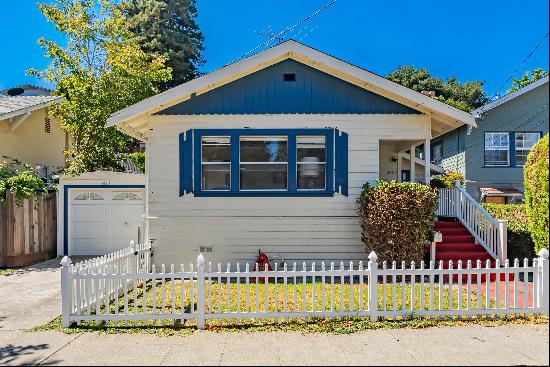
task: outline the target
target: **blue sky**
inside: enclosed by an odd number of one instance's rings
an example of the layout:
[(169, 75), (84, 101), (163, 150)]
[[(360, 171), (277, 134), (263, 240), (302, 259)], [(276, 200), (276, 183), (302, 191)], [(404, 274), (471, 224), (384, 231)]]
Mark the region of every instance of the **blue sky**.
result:
[[(491, 96), (548, 31), (548, 0), (531, 0), (529, 4), (506, 0), (496, 1), (383, 1), (340, 0), (323, 13), (304, 24), (308, 26), (296, 39), (308, 34), (301, 42), (381, 75), (385, 75), (400, 65), (411, 65), (428, 68), (433, 75), (445, 78), (453, 75), (462, 81), (478, 79), (485, 80), (487, 93)], [(200, 70), (208, 72), (220, 67), (263, 42), (264, 38), (253, 33), (271, 26), (274, 31), (279, 31), (312, 13), (329, 0), (238, 0), (228, 1), (198, 0), (199, 24), (205, 36), (205, 57), (208, 61)], [(38, 13), (36, 0), (0, 0), (0, 13), (2, 56), (0, 60), (0, 89), (29, 82), (41, 85), (46, 83), (24, 75), (28, 67), (43, 68), (49, 63), (35, 41), (41, 36), (63, 42), (63, 37)], [(548, 70), (549, 56), (548, 38), (518, 72), (517, 76), (530, 69), (541, 67)]]

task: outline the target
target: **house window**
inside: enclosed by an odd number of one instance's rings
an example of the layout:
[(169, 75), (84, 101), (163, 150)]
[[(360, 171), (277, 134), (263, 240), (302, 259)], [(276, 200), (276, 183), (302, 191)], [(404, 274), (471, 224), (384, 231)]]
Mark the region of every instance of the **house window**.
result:
[(540, 138), (540, 133), (526, 132), (516, 132), (515, 135), (515, 166), (522, 166), (526, 163), (528, 154), (531, 150), (535, 144)]
[(202, 138), (201, 143), (201, 189), (206, 191), (209, 190), (229, 190), (231, 179), (230, 173), (231, 169), (231, 152), (230, 137), (219, 136), (208, 136)]
[(288, 186), (287, 182), (288, 174), (288, 142), (286, 136), (241, 136), (239, 152), (240, 160), (239, 164), (240, 180), (240, 190), (287, 190)]
[(442, 146), (442, 142), (440, 141), (441, 142), (437, 142), (432, 145), (431, 156), (431, 162), (436, 164), (440, 164), (442, 160), (443, 153)]
[(505, 132), (485, 132), (485, 166), (509, 166), (509, 133)]
[(298, 190), (325, 190), (326, 157), (326, 140), (325, 136), (299, 136), (296, 138), (297, 158), (297, 186)]
[(332, 196), (335, 191), (347, 196), (348, 186), (348, 162), (347, 158), (348, 142), (348, 135), (332, 128), (314, 129), (196, 129), (180, 133), (180, 196), (191, 193), (197, 196)]

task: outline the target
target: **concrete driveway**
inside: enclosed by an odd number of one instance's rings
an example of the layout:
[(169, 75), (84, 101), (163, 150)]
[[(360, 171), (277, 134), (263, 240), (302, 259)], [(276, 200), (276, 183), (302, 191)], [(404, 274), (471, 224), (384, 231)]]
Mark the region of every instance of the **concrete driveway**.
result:
[(549, 365), (549, 325), (511, 325), (496, 327), (471, 326), (419, 329), (375, 330), (348, 335), (306, 334), (286, 332), (227, 333), (197, 332), (191, 335), (166, 337), (144, 334), (119, 334), (85, 333), (65, 334), (53, 331), (39, 332), (25, 332), (29, 328), (47, 323), (60, 314), (59, 263), (59, 259), (18, 271), (14, 274), (0, 277), (0, 365), (34, 365), (38, 364), (81, 365), (307, 365), (532, 365)]

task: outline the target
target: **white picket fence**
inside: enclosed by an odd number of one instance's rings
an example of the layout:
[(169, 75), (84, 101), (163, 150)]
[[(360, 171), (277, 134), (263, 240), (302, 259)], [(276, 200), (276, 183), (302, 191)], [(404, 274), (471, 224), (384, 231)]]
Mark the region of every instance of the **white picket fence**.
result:
[(470, 318), (478, 315), (537, 314), (549, 314), (549, 269), (548, 250), (541, 250), (538, 258), (520, 263), (516, 259), (511, 266), (507, 260), (502, 268), (498, 260), (493, 269), (490, 262), (448, 264), (446, 269), (443, 263), (415, 266), (414, 262), (407, 268), (404, 262), (398, 267), (396, 263), (379, 265), (375, 253), (370, 254), (366, 269), (361, 262), (356, 267), (351, 261), (346, 269), (345, 264), (316, 267), (314, 263), (308, 269), (304, 263), (300, 270), (295, 264), (290, 268), (260, 271), (237, 265), (223, 269), (220, 263), (214, 271), (211, 264), (206, 265), (202, 255), (186, 270), (182, 264), (177, 271), (173, 265), (167, 272), (163, 265), (158, 273), (150, 263), (150, 245), (139, 245), (105, 257), (73, 265), (67, 256), (62, 261), (62, 324), (67, 327), (74, 322), (121, 322), (132, 325), (175, 324), (188, 320), (195, 320), (199, 329), (205, 328), (205, 322), (234, 322), (323, 317), (329, 318), (367, 316), (373, 321), (413, 316)]
[(469, 195), (460, 185), (460, 181), (457, 180), (454, 187), (450, 188), (440, 189), (439, 194), (438, 206), (436, 212), (436, 216), (452, 216), (457, 218), (468, 230), (475, 238), (477, 242), (483, 246), (495, 259), (500, 259), (502, 264), (507, 258), (507, 220), (497, 220)]

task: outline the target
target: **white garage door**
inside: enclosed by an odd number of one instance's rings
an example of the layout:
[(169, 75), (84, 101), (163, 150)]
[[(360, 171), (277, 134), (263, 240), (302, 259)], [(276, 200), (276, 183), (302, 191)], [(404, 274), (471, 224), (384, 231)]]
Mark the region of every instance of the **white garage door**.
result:
[(144, 196), (143, 189), (70, 189), (70, 196), (68, 224), (69, 228), (69, 251), (71, 255), (103, 255), (127, 247), (132, 239), (137, 242), (138, 226), (141, 226), (143, 234)]

